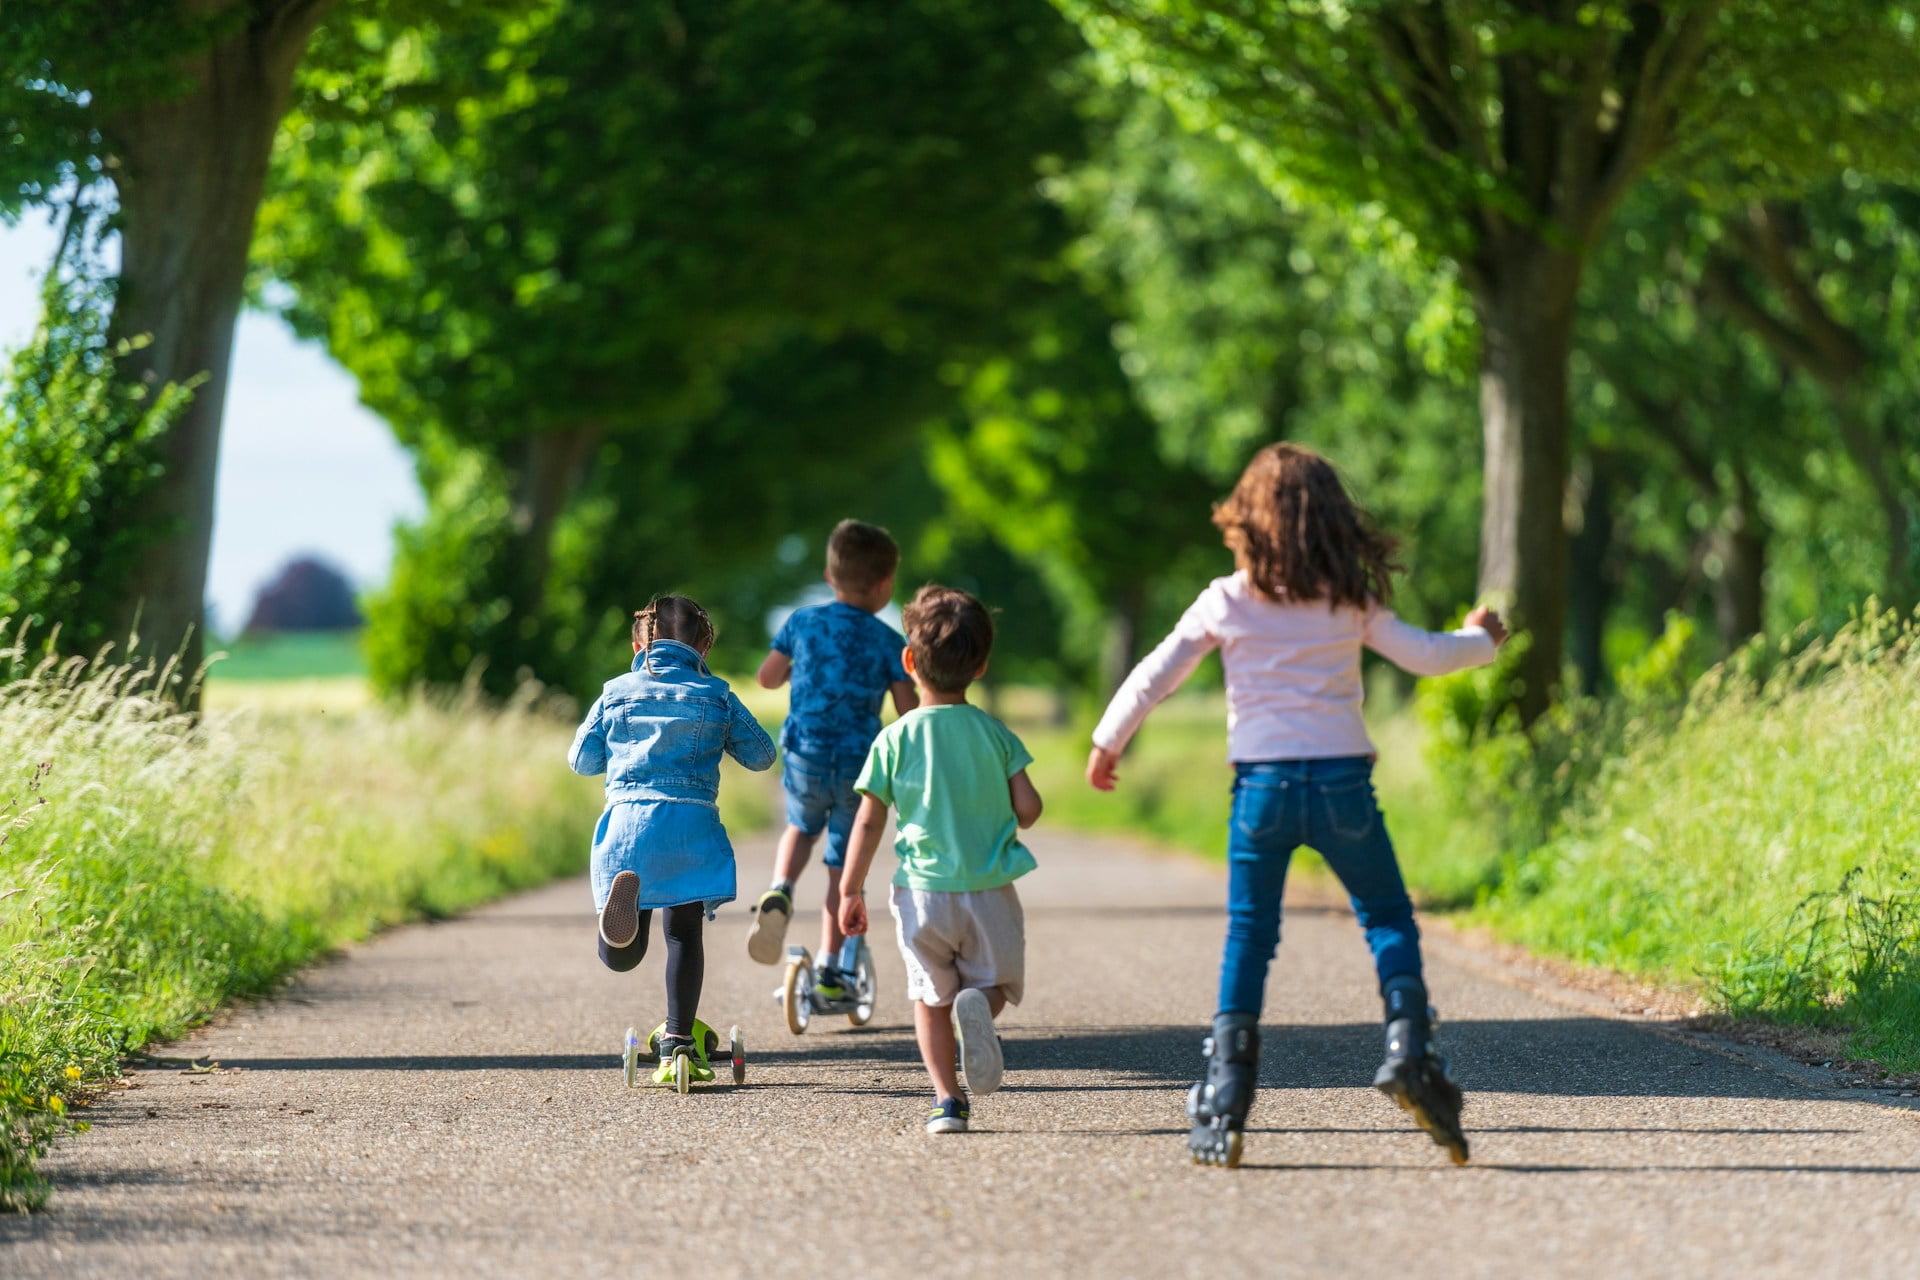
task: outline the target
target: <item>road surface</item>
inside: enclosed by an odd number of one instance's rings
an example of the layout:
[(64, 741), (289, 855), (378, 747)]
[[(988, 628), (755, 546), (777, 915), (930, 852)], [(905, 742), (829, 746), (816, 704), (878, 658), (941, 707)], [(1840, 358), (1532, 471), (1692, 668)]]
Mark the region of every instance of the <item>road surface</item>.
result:
[[(164, 1055), (92, 1108), (93, 1132), (64, 1141), (44, 1165), (56, 1188), (48, 1213), (0, 1219), (0, 1276), (350, 1275), (1081, 1276), (1920, 1276), (1920, 1115), (1514, 983), (1457, 946), (1435, 946), (1429, 975), (1468, 1108), (1475, 1163), (1459, 1169), (1368, 1085), (1381, 1046), (1367, 953), (1348, 913), (1310, 899), (1291, 905), (1269, 995), (1261, 1092), (1238, 1172), (1195, 1168), (1184, 1160), (1183, 1092), (1197, 1070), (1224, 922), (1219, 868), (1043, 828), (1033, 843), (1042, 869), (1021, 883), (1030, 931), (1027, 1004), (1003, 1018), (1009, 1073), (1004, 1091), (975, 1105), (975, 1133), (933, 1139), (921, 1129), (931, 1099), (915, 1052), (891, 933), (877, 939), (883, 999), (871, 1027), (828, 1018), (794, 1039), (769, 995), (777, 976), (744, 956), (745, 905), (730, 906), (711, 927), (704, 1018), (743, 1025), (752, 1062), (748, 1085), (685, 1096), (624, 1089), (615, 1060), (622, 1029), (662, 1016), (660, 959), (622, 976), (598, 967), (585, 881), (566, 881), (449, 922), (399, 929), (301, 975), (278, 1000), (242, 1008)], [(772, 845), (743, 841), (743, 888), (763, 883)], [(801, 885), (802, 905), (821, 890), (817, 868)]]

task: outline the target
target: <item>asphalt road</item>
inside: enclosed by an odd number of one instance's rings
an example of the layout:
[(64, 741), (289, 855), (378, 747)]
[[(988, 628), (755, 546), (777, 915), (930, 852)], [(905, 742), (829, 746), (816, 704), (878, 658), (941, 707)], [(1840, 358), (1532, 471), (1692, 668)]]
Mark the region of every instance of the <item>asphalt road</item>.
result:
[[(743, 1026), (752, 1063), (747, 1086), (677, 1095), (624, 1088), (616, 1061), (621, 1031), (662, 1016), (660, 960), (619, 976), (598, 967), (584, 881), (567, 881), (452, 922), (400, 929), (306, 973), (273, 1003), (242, 1009), (173, 1050), (92, 1108), (93, 1132), (64, 1142), (44, 1165), (57, 1187), (50, 1212), (0, 1219), (0, 1276), (430, 1275), (1011, 1276), (1920, 1276), (1920, 1116), (1506, 981), (1457, 947), (1435, 948), (1430, 976), (1468, 1108), (1475, 1163), (1459, 1169), (1367, 1085), (1380, 1048), (1367, 956), (1350, 915), (1311, 901), (1291, 908), (1269, 998), (1262, 1090), (1238, 1172), (1193, 1168), (1184, 1158), (1183, 1092), (1196, 1071), (1223, 924), (1217, 869), (1043, 830), (1034, 845), (1042, 869), (1022, 883), (1030, 933), (1028, 1003), (1004, 1017), (1008, 1086), (975, 1106), (975, 1133), (932, 1139), (921, 1130), (930, 1095), (918, 1064), (891, 935), (880, 939), (881, 1009), (864, 1031), (825, 1018), (796, 1040), (769, 995), (776, 976), (744, 956), (745, 908), (729, 907), (711, 927), (705, 1018)], [(771, 847), (744, 848), (742, 886), (761, 884)]]

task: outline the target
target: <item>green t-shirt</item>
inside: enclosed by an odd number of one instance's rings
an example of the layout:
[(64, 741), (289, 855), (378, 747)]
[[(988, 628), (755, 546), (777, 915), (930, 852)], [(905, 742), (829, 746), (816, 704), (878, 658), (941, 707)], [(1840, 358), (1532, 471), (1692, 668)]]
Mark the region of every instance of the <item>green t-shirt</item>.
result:
[(1020, 842), (1007, 780), (1033, 762), (1029, 751), (1004, 724), (978, 708), (965, 703), (920, 707), (903, 715), (881, 732), (870, 750), (856, 788), (898, 811), (896, 886), (947, 892), (983, 890), (1006, 885), (1035, 868), (1033, 856)]

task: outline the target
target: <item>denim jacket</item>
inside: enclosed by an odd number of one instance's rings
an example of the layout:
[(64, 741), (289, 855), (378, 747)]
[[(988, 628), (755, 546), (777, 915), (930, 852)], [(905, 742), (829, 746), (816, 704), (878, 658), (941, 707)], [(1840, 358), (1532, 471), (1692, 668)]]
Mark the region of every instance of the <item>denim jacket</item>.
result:
[(631, 801), (686, 801), (717, 806), (720, 758), (724, 750), (751, 771), (766, 770), (775, 758), (775, 744), (724, 681), (713, 675), (695, 649), (674, 640), (659, 640), (635, 656), (630, 672), (608, 681), (577, 732), (569, 754), (570, 768), (583, 775), (607, 774), (607, 804)]

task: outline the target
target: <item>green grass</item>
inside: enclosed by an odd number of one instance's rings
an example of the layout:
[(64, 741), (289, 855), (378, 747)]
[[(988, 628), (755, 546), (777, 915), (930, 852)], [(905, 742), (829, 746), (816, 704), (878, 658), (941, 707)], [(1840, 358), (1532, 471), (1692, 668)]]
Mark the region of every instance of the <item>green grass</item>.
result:
[[(272, 698), (213, 697), (203, 718), (184, 718), (150, 697), (138, 673), (72, 664), (23, 672), (15, 650), (12, 681), (0, 686), (0, 1206), (33, 1207), (46, 1193), (32, 1165), (90, 1089), (116, 1074), (121, 1055), (181, 1032), (231, 998), (267, 992), (293, 967), (399, 920), (449, 915), (514, 889), (583, 869), (602, 784), (573, 776), (563, 762), (572, 724), (541, 708), (417, 702), (397, 708), (344, 703), (326, 712)], [(730, 769), (722, 788), (723, 816), (736, 831), (769, 822), (773, 804), (764, 783)]]
[(1583, 796), (1545, 847), (1505, 861), (1499, 881), (1473, 914), (1505, 937), (1553, 954), (1702, 990), (1716, 1007), (1733, 1015), (1848, 1030), (1853, 1053), (1903, 1072), (1920, 1071), (1920, 716), (1920, 637), (1891, 631), (1883, 619), (1856, 626), (1760, 683), (1716, 674), (1696, 689), (1678, 726), (1638, 742)]
[(242, 637), (213, 650), (223, 655), (212, 664), (208, 679), (212, 686), (233, 682), (272, 681), (365, 676), (366, 667), (358, 631), (287, 633)]

